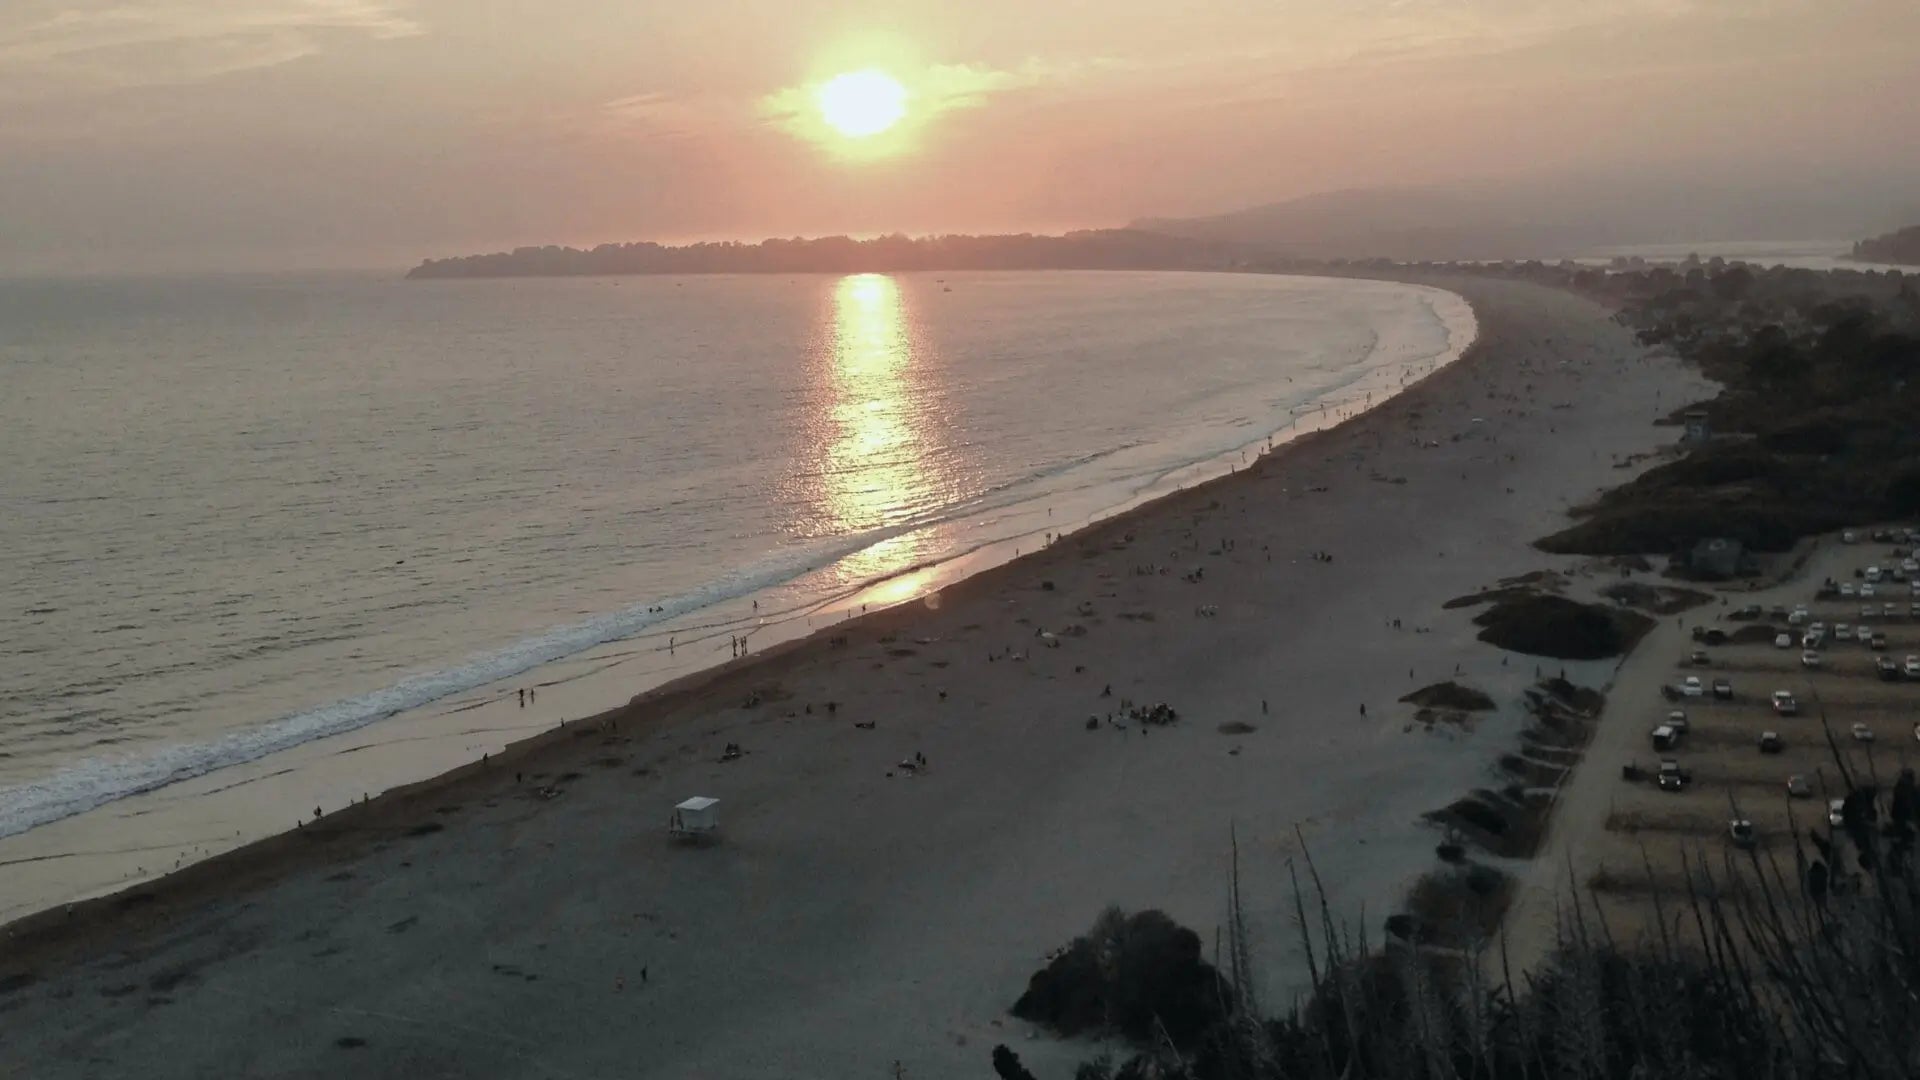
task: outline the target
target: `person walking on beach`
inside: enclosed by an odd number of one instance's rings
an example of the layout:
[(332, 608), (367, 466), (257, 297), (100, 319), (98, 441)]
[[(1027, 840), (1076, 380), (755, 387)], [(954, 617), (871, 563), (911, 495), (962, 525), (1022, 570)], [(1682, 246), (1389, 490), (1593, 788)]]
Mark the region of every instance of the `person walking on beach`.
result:
[(526, 690), (522, 688), (518, 690), (519, 698), (519, 707), (524, 708), (526, 705)]

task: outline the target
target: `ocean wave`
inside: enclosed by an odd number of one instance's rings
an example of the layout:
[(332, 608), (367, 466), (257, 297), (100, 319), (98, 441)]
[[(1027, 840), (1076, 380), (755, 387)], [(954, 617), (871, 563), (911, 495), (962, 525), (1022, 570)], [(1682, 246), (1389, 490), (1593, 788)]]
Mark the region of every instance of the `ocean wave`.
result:
[(609, 613), (553, 627), (500, 648), (478, 653), (450, 666), (409, 676), (383, 689), (322, 705), (211, 739), (158, 746), (136, 755), (93, 757), (59, 769), (42, 779), (0, 790), (0, 837), (9, 836), (122, 799), (259, 759), (322, 738), (350, 732), (402, 712), (581, 653), (600, 644), (635, 636), (658, 624), (780, 585), (920, 526), (901, 525), (787, 550), (675, 597), (637, 603)]

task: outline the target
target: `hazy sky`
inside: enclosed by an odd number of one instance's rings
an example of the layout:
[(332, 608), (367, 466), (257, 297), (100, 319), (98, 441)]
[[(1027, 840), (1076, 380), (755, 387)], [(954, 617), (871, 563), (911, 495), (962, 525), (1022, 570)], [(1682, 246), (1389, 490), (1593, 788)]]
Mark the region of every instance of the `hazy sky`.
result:
[[(1040, 230), (1121, 223), (1135, 216), (1211, 212), (1332, 188), (1550, 174), (1589, 168), (1713, 177), (1761, 168), (1786, 183), (1823, 184), (1837, 162), (1851, 175), (1920, 174), (1920, 0), (894, 0), (884, 3), (741, 0), (0, 0), (0, 269), (400, 263), (521, 243), (885, 232)], [(875, 155), (807, 124), (808, 88), (841, 70), (882, 67), (909, 89), (909, 121)]]

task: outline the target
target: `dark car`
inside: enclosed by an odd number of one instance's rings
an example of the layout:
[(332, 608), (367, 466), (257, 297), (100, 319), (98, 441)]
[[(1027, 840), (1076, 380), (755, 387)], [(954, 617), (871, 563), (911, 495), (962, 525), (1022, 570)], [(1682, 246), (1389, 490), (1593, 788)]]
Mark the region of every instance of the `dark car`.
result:
[(1733, 696), (1733, 689), (1729, 680), (1723, 678), (1714, 680), (1712, 684), (1712, 691), (1715, 698), (1722, 700), (1731, 700)]

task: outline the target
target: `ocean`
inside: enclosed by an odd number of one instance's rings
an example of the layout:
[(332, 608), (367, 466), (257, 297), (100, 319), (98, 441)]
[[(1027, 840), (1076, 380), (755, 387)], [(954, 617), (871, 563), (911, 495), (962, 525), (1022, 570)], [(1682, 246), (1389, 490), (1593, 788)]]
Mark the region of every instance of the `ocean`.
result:
[[(405, 282), (381, 274), (0, 282), (0, 736), (0, 918), (122, 884), (293, 825), (260, 807), (342, 801), (428, 775), (732, 654), (736, 638), (758, 649), (874, 603), (898, 602), (1132, 503), (1227, 469), (1276, 440), (1365, 406), (1456, 355), (1473, 333), (1465, 303), (1440, 291), (1369, 281), (1233, 274), (1037, 272)], [(446, 720), (531, 687), (543, 692), (508, 722), (461, 726)]]

